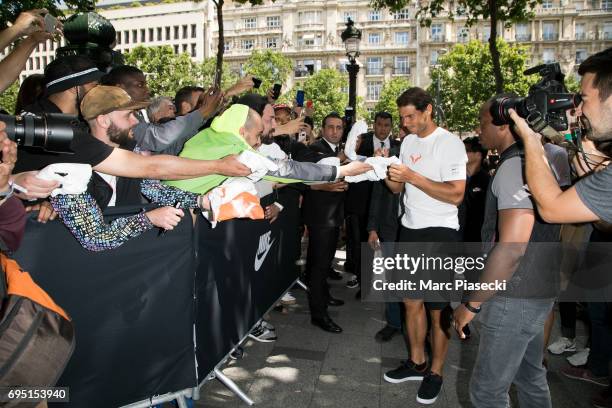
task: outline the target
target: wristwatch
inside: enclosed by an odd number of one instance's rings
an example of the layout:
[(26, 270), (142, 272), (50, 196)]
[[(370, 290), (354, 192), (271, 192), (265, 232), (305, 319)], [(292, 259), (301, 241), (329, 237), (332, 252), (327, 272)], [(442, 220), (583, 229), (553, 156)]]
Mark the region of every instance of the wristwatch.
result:
[(5, 191), (0, 192), (0, 201), (3, 201), (9, 198), (13, 195), (14, 189), (12, 184), (10, 182), (9, 185), (9, 189)]
[(464, 305), (468, 311), (469, 311), (475, 314), (479, 313), (481, 311), (481, 307), (475, 308), (468, 303), (470, 302), (465, 302)]

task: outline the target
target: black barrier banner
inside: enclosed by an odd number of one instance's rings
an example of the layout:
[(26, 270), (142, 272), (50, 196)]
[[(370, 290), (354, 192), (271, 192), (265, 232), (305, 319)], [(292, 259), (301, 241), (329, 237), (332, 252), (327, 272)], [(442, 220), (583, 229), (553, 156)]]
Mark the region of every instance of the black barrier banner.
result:
[(297, 232), (299, 216), (299, 208), (286, 206), (276, 221), (271, 224), (266, 220), (253, 221), (247, 220), (233, 220), (220, 223), (213, 230), (208, 222), (199, 217), (196, 227), (198, 235), (198, 254), (199, 264), (196, 275), (197, 304), (196, 321), (196, 337), (199, 381), (203, 380), (229, 351), (248, 333), (250, 329), (298, 276), (295, 264), (299, 239)]
[(35, 280), (73, 319), (76, 332), (76, 346), (73, 356), (57, 385), (70, 388), (70, 403), (54, 404), (59, 407), (114, 407), (149, 398), (157, 394), (182, 390), (196, 385), (193, 337), (193, 294), (195, 261), (192, 219), (185, 217), (176, 228), (159, 237), (157, 229), (149, 231), (115, 249), (96, 253), (84, 250), (60, 221), (41, 224), (32, 219), (28, 220), (24, 241), (15, 257), (24, 269), (30, 272)]

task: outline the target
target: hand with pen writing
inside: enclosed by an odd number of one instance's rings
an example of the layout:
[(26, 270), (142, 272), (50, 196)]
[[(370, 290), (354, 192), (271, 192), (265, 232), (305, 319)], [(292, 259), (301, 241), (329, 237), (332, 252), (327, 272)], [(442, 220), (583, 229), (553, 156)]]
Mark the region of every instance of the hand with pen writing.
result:
[(149, 211), (145, 213), (146, 215), (154, 226), (162, 229), (163, 230), (171, 230), (178, 225), (184, 215), (183, 209), (166, 206)]

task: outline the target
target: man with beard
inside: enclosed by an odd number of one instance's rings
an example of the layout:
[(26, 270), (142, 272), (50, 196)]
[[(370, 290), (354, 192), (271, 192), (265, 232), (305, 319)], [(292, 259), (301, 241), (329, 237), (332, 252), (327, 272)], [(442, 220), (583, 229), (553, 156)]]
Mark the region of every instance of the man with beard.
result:
[[(525, 172), (528, 185), (537, 207), (539, 213), (545, 221), (556, 223), (570, 223), (595, 222), (595, 228), (601, 221), (612, 224), (612, 168), (609, 166), (598, 172), (585, 176), (572, 187), (564, 191), (558, 185), (552, 172), (546, 162), (540, 135), (531, 130), (526, 122), (510, 109), (511, 117), (523, 142), (526, 159)], [(587, 58), (580, 66), (578, 72), (582, 76), (581, 85), (582, 102), (580, 108), (590, 127), (587, 138), (593, 141), (598, 149), (609, 156), (612, 152), (612, 72), (609, 68), (612, 64), (612, 47)], [(596, 338), (604, 348), (607, 360), (600, 364), (600, 370), (611, 363), (612, 349), (612, 327), (611, 323), (612, 306), (607, 302), (598, 304), (597, 316), (591, 315), (592, 325), (594, 316), (599, 329)], [(587, 368), (579, 372), (563, 372), (570, 378), (593, 382), (593, 376), (601, 375), (594, 372), (593, 362), (590, 356)], [(609, 387), (592, 400), (594, 406), (612, 407), (612, 393)]]

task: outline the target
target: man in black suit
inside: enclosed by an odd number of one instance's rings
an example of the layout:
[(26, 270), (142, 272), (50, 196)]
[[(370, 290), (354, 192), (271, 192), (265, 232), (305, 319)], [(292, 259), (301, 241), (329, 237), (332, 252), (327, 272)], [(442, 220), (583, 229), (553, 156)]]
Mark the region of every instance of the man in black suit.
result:
[[(304, 224), (308, 226), (309, 242), (307, 254), (307, 277), (309, 288), (309, 301), (312, 323), (326, 331), (339, 334), (342, 330), (327, 314), (327, 305), (338, 306), (344, 303), (340, 300), (332, 298), (329, 292), (329, 287), (326, 279), (334, 257), (340, 228), (344, 218), (344, 199), (348, 184), (343, 181), (312, 186), (305, 192), (302, 209)], [(334, 157), (340, 154), (340, 145), (344, 127), (342, 118), (336, 113), (331, 113), (322, 120), (322, 138), (318, 140), (309, 146), (312, 151), (323, 154), (328, 157)]]
[[(347, 282), (347, 287), (354, 288), (360, 285), (361, 279), (361, 244), (368, 241), (367, 224), (371, 193), (374, 182), (368, 181), (364, 181), (357, 183), (351, 184), (348, 190), (345, 203), (347, 235), (347, 262), (356, 276)], [(359, 136), (358, 145), (356, 153), (361, 156), (370, 157), (377, 155), (388, 156), (390, 149), (399, 150), (400, 142), (391, 138), (392, 122), (392, 116), (387, 112), (379, 112), (375, 114), (374, 131), (365, 133)]]

